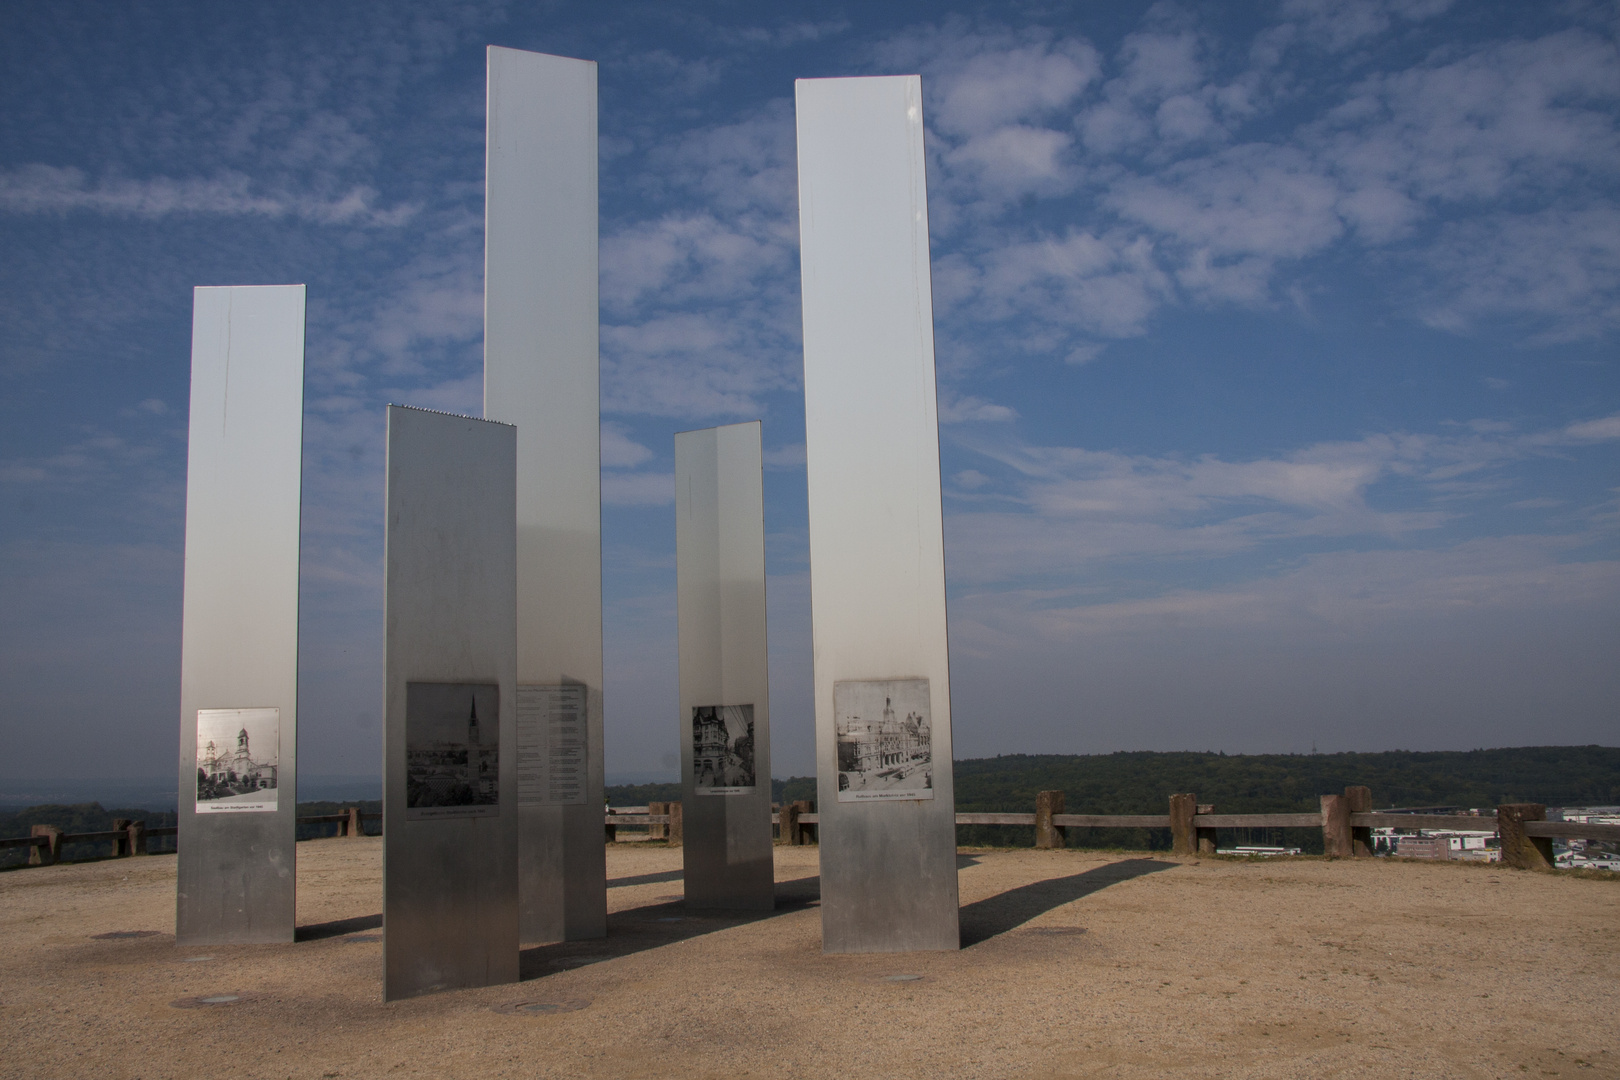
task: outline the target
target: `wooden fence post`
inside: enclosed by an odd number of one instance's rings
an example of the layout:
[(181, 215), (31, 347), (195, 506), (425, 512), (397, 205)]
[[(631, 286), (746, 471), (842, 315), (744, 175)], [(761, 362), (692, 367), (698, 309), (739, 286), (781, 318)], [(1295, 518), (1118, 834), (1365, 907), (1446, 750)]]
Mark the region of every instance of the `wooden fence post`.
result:
[[(1197, 853), (1202, 854), (1214, 854), (1217, 849), (1216, 830), (1213, 828), (1199, 827), (1195, 829)], [(1202, 815), (1215, 813), (1213, 804), (1198, 804), (1196, 808), (1198, 814)]]
[(783, 844), (789, 846), (798, 846), (801, 842), (798, 818), (800, 811), (800, 802), (784, 802), (779, 812), (779, 835)]
[(1053, 825), (1053, 814), (1065, 814), (1065, 796), (1063, 791), (1042, 791), (1037, 794), (1035, 814), (1035, 835), (1034, 846), (1039, 849), (1061, 849), (1065, 847), (1067, 829)]
[(1197, 808), (1196, 795), (1191, 793), (1173, 794), (1169, 796), (1169, 815), (1173, 841), (1172, 853), (1181, 856), (1191, 856), (1196, 854), (1196, 841), (1193, 821)]
[(357, 806), (348, 808), (346, 820), (343, 824), (342, 833), (350, 837), (365, 837), (364, 829), (360, 810)]
[(148, 854), (147, 839), (147, 829), (145, 820), (136, 820), (129, 824), (126, 831), (128, 849), (130, 854), (134, 856), (144, 856)]
[[(814, 839), (819, 842), (819, 826), (797, 824), (800, 835), (799, 844), (808, 845)], [(800, 800), (797, 804), (800, 815), (816, 812), (816, 805), (814, 801), (806, 800)], [(817, 830), (813, 835), (812, 830)]]
[(62, 829), (51, 825), (32, 825), (30, 835), (47, 837), (49, 842), (44, 846), (35, 846), (29, 849), (28, 865), (51, 865), (60, 860)]
[[(648, 827), (648, 841), (661, 840), (667, 840), (668, 834), (668, 824), (650, 823)], [(648, 807), (648, 814), (654, 816), (668, 814), (668, 802), (649, 802)]]
[(667, 835), (669, 847), (683, 847), (684, 840), (683, 817), (683, 803), (678, 801), (669, 802), (667, 811), (670, 818)]
[[(1348, 810), (1351, 814), (1372, 812), (1372, 800), (1370, 788), (1363, 786), (1347, 786), (1344, 791), (1344, 796), (1348, 803)], [(1362, 858), (1373, 856), (1372, 827), (1351, 825), (1351, 844), (1353, 857)]]
[(1551, 838), (1526, 836), (1523, 825), (1526, 821), (1545, 821), (1545, 804), (1505, 804), (1498, 807), (1497, 823), (1500, 839), (1502, 863), (1513, 868), (1542, 870), (1551, 869), (1554, 865)]
[(123, 857), (130, 854), (128, 843), (128, 829), (132, 823), (132, 819), (118, 818), (113, 820), (113, 830), (124, 834), (113, 840), (113, 857)]
[(1329, 857), (1350, 857), (1352, 853), (1349, 812), (1349, 800), (1343, 795), (1320, 795), (1324, 849), (1324, 854)]

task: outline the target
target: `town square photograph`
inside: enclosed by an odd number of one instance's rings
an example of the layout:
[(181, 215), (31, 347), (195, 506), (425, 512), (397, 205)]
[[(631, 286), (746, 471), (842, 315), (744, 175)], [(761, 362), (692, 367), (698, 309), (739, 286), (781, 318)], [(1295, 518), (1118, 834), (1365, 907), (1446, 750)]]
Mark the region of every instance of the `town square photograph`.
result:
[(833, 687), (838, 775), (838, 797), (840, 801), (870, 801), (892, 799), (931, 799), (933, 795), (929, 683), (923, 679), (881, 681), (839, 681)]

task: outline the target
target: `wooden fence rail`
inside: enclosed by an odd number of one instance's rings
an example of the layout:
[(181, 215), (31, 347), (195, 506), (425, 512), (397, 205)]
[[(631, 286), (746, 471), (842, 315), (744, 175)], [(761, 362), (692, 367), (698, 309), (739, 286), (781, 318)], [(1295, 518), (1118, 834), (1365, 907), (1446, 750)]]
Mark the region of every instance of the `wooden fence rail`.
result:
[[(1495, 832), (1500, 838), (1502, 863), (1523, 868), (1550, 868), (1553, 863), (1551, 841), (1556, 838), (1620, 842), (1620, 825), (1546, 821), (1543, 804), (1505, 804), (1493, 816), (1371, 812), (1369, 790), (1352, 786), (1342, 795), (1322, 795), (1320, 813), (1266, 814), (1218, 814), (1191, 793), (1170, 795), (1170, 813), (1163, 815), (1088, 815), (1064, 813), (1063, 792), (1039, 792), (1036, 813), (958, 813), (957, 825), (1033, 827), (1038, 848), (1063, 848), (1069, 828), (1169, 828), (1175, 854), (1214, 853), (1217, 828), (1322, 828), (1325, 852), (1331, 856), (1370, 857), (1372, 828), (1423, 831)], [(143, 820), (115, 819), (113, 830), (71, 834), (49, 825), (32, 825), (32, 836), (0, 838), (0, 848), (28, 847), (30, 865), (47, 865), (60, 861), (63, 844), (111, 841), (114, 857), (147, 854), (149, 838), (178, 835), (177, 826), (148, 828)], [(650, 838), (682, 843), (682, 803), (676, 802), (608, 809), (604, 816), (607, 841), (615, 840), (617, 826), (646, 826)], [(795, 845), (812, 842), (820, 820), (809, 801), (788, 803), (770, 815), (781, 843)], [(383, 816), (352, 807), (341, 813), (298, 817), (299, 825), (337, 824), (339, 836), (363, 837), (366, 820)]]

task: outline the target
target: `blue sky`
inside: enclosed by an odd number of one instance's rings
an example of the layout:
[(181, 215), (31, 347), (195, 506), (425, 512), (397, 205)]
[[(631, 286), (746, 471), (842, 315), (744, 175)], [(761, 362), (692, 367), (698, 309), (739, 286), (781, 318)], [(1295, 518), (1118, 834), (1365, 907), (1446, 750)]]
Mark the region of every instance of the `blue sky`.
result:
[(602, 356), (608, 773), (675, 775), (672, 432), (702, 425), (764, 419), (776, 775), (813, 768), (792, 91), (794, 77), (921, 73), (925, 92), (957, 750), (960, 755), (1153, 749), (1301, 752), (1616, 741), (1620, 671), (1620, 5), (1287, 0), (1266, 4), (129, 4), (64, 1), (0, 7), (0, 774), (160, 775), (175, 758), (191, 287), (201, 284), (307, 283), (309, 304), (301, 636), (301, 768), (306, 774), (375, 772), (380, 756), (383, 403), (395, 401), (474, 413), (480, 408), (484, 45), (496, 44), (598, 60), (601, 92)]

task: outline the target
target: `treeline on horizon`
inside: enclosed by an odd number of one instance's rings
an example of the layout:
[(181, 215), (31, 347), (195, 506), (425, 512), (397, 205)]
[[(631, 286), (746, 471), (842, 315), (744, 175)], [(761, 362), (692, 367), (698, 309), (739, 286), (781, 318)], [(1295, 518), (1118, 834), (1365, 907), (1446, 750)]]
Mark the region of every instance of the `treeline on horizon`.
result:
[[(1341, 793), (1348, 785), (1368, 786), (1378, 808), (1432, 806), (1490, 807), (1509, 802), (1540, 802), (1550, 805), (1620, 804), (1620, 748), (1591, 745), (1506, 748), (1457, 751), (1245, 755), (1204, 752), (1122, 752), (1098, 755), (1007, 755), (954, 761), (956, 804), (960, 812), (1032, 812), (1038, 791), (1063, 790), (1067, 812), (1093, 814), (1164, 814), (1170, 793), (1191, 792), (1223, 813), (1297, 813), (1317, 810), (1320, 795)], [(606, 789), (610, 805), (625, 806), (680, 799), (679, 783), (613, 785)], [(815, 777), (794, 777), (772, 780), (772, 801), (816, 800)]]

